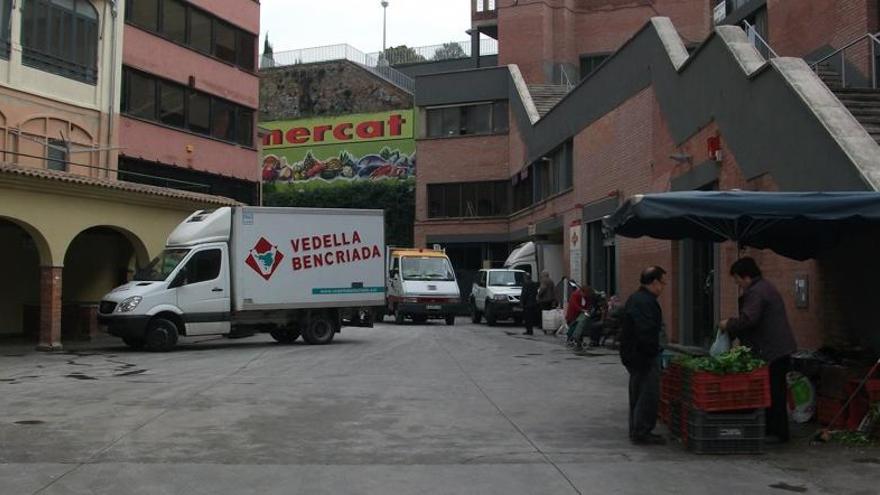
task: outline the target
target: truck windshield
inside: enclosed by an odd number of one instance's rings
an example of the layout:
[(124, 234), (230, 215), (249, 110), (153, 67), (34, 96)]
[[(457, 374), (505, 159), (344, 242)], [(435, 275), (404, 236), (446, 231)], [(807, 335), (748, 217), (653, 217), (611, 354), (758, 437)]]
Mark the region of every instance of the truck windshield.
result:
[(164, 281), (169, 276), (185, 257), (190, 249), (169, 249), (164, 251), (151, 261), (149, 265), (136, 273), (133, 279), (135, 281)]
[(436, 257), (424, 257), (420, 258), (412, 257), (404, 257), (401, 262), (402, 268), (402, 275), (404, 280), (445, 281), (455, 281), (454, 273), (447, 259)]
[(496, 271), (492, 272), (489, 272), (488, 283), (489, 286), (520, 287), (522, 287), (525, 281), (526, 275), (524, 272), (514, 271)]

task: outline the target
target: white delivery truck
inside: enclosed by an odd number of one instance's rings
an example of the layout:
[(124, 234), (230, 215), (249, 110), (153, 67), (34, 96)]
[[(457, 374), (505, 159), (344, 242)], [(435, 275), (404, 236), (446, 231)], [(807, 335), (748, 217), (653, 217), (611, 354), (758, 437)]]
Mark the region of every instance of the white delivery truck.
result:
[(563, 250), (563, 245), (537, 241), (529, 241), (518, 246), (511, 252), (504, 264), (504, 268), (525, 271), (531, 276), (532, 280), (538, 281), (541, 273), (546, 270), (555, 282), (559, 282), (564, 275)]
[(130, 347), (169, 351), (177, 342), (179, 336), (223, 335), (229, 337), (243, 337), (267, 331), (279, 342), (289, 343), (301, 336), (310, 344), (328, 344), (340, 330), (343, 314), (354, 308), (382, 308), (385, 303), (384, 218), (382, 210), (349, 210), (290, 208), (226, 207), (194, 212), (170, 234), (164, 251), (128, 283), (111, 291), (101, 300), (98, 320)]

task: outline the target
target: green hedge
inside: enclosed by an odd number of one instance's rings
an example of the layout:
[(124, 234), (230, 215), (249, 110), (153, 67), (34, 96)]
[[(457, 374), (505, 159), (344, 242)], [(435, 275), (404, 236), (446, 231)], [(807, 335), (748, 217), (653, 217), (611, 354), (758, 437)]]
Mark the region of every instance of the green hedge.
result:
[(313, 181), (302, 184), (269, 184), (264, 187), (264, 206), (377, 209), (381, 208), (385, 210), (386, 243), (390, 245), (413, 246), (413, 236), (415, 205), (415, 179), (398, 180), (387, 179), (376, 181), (335, 181), (331, 182)]

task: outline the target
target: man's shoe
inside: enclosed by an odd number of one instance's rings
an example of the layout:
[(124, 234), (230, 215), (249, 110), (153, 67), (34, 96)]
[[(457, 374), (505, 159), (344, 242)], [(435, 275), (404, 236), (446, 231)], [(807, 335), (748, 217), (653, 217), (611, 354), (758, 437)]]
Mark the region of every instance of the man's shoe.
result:
[(634, 437), (631, 442), (636, 445), (666, 445), (666, 439), (662, 436), (655, 434), (651, 433), (646, 435)]

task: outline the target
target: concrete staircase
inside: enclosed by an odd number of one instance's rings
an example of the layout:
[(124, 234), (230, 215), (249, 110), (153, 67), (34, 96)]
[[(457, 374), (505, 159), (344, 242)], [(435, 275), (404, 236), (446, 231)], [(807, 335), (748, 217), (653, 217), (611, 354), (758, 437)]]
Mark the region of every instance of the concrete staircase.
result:
[(818, 69), (818, 75), (850, 112), (880, 145), (880, 89), (844, 87), (840, 76), (829, 64), (819, 64)]
[(568, 87), (561, 85), (529, 85), (528, 88), (538, 113), (542, 117), (552, 109), (569, 91)]

